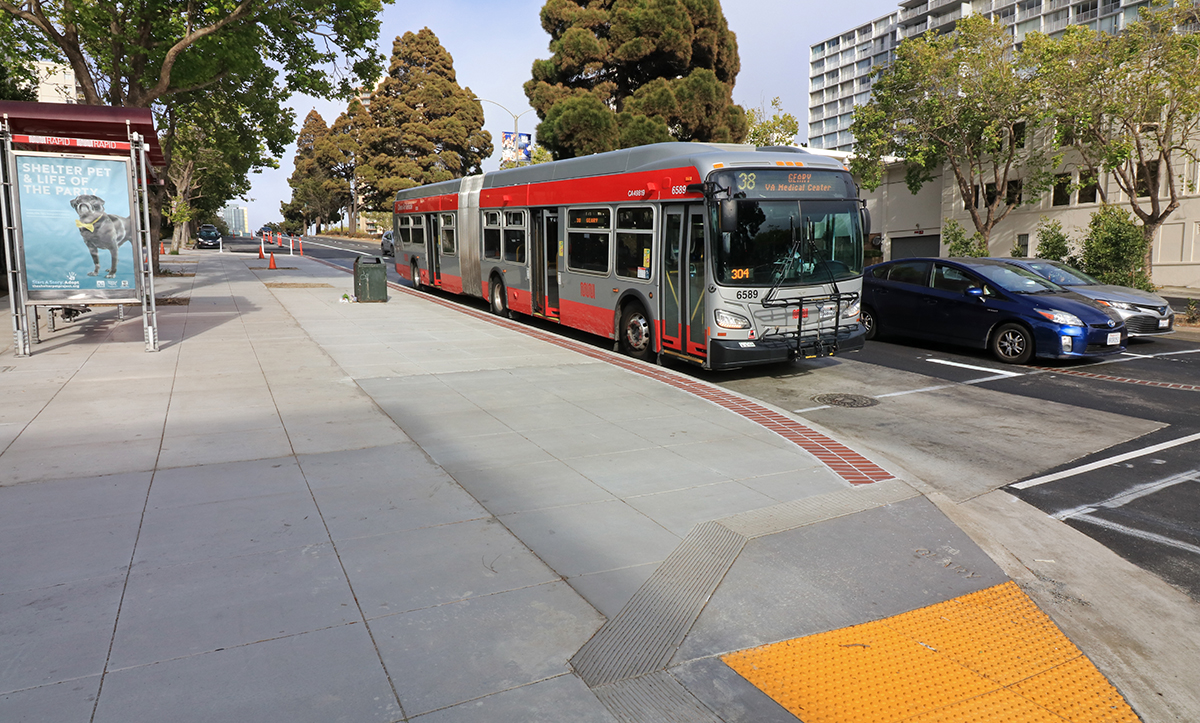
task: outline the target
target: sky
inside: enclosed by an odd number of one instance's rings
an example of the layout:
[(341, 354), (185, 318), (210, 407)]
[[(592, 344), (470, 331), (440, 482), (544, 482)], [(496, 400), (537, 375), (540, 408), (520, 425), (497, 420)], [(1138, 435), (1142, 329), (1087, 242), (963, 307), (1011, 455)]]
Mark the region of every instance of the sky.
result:
[[(394, 40), (406, 32), (430, 27), (453, 58), (459, 84), (484, 100), (485, 128), (492, 133), (495, 154), (483, 164), (485, 172), (498, 168), (501, 131), (514, 129), (513, 114), (518, 114), (517, 127), (523, 133), (533, 132), (539, 121), (526, 100), (522, 86), (530, 77), (533, 60), (549, 58), (549, 35), (540, 27), (539, 12), (545, 0), (399, 0), (383, 9), (378, 49), (389, 58)], [(799, 141), (807, 141), (808, 56), (811, 45), (897, 10), (898, 0), (851, 0), (843, 3), (826, 0), (725, 0), (721, 3), (729, 26), (737, 35), (741, 68), (733, 90), (733, 100), (745, 108), (768, 107), (772, 98), (780, 97), (783, 109), (797, 117), (801, 126)], [(251, 175), (252, 188), (246, 199), (231, 202), (248, 206), (250, 229), (281, 219), (280, 204), (292, 196), (286, 179), (292, 174), (293, 143), (279, 160), (280, 167)], [(309, 111), (315, 108), (329, 125), (346, 109), (346, 103), (295, 95), (288, 104), (295, 112), (296, 131)]]

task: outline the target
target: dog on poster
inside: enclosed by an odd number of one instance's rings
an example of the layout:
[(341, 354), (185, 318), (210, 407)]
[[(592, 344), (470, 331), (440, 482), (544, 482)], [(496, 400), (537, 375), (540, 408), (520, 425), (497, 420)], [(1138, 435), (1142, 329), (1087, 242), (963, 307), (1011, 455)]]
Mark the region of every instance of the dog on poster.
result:
[(77, 214), (76, 226), (87, 246), (94, 264), (94, 270), (87, 276), (97, 276), (100, 270), (99, 250), (109, 251), (111, 262), (105, 278), (114, 278), (116, 274), (119, 245), (132, 242), (133, 230), (130, 218), (105, 213), (105, 202), (102, 198), (92, 195), (82, 195), (71, 199), (70, 204)]

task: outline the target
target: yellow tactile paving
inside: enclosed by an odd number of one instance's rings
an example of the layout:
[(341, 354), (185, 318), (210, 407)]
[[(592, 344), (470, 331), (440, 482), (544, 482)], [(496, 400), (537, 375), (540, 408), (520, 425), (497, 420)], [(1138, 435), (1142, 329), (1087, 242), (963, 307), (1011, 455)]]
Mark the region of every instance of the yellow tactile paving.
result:
[(1121, 696), (1037, 606), (1012, 582), (894, 617), (726, 655), (724, 662), (806, 723), (917, 723), (1012, 722), (1135, 723), (1139, 720)]

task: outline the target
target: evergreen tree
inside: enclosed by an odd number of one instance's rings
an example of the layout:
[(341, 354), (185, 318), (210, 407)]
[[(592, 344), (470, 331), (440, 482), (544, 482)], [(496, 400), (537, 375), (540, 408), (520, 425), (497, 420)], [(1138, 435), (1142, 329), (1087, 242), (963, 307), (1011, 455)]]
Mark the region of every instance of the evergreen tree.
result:
[(317, 156), (317, 150), (328, 134), (329, 130), (320, 114), (313, 110), (307, 115), (297, 139), (297, 149), (294, 161), (294, 170), (288, 182), (292, 189), (292, 200), (280, 206), (285, 219), (302, 223), (304, 229), (315, 223), (318, 234), (324, 224), (340, 220), (340, 211), (348, 202), (348, 184), (332, 177), (328, 169), (321, 165)]
[(532, 79), (525, 84), (526, 94), (542, 121), (537, 130), (538, 139), (558, 158), (670, 140), (692, 141), (739, 142), (746, 138), (746, 113), (732, 101), (732, 89), (739, 69), (736, 36), (728, 27), (718, 0), (547, 0), (541, 12), (542, 27), (550, 34), (552, 58), (533, 62)]
[(337, 184), (337, 188), (345, 192), (349, 223), (352, 230), (357, 230), (358, 212), (363, 206), (364, 195), (370, 192), (372, 185), (368, 180), (371, 175), (367, 170), (369, 153), (366, 147), (366, 140), (375, 128), (375, 123), (369, 112), (357, 98), (350, 102), (348, 109), (335, 120), (329, 131), (317, 144), (315, 148), (317, 162)]
[(370, 183), (368, 206), (378, 209), (389, 208), (395, 193), (401, 189), (480, 173), (482, 161), (493, 152), (491, 134), (483, 130), (484, 116), (482, 106), (470, 89), (458, 85), (452, 59), (431, 29), (425, 28), (417, 33), (408, 32), (395, 40), (388, 75), (371, 97), (371, 113), (374, 123), (366, 138), (367, 168), (364, 172)]

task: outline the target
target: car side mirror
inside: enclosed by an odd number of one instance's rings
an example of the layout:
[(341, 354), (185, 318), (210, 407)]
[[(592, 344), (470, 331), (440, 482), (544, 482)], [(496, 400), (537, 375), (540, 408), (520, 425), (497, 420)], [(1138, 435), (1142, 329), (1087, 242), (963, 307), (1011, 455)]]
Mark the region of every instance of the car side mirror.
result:
[(969, 296), (978, 297), (983, 297), (984, 291), (982, 287), (974, 286), (967, 288), (965, 293)]
[(719, 201), (720, 219), (720, 231), (724, 233), (731, 233), (737, 230), (737, 199), (724, 199)]

